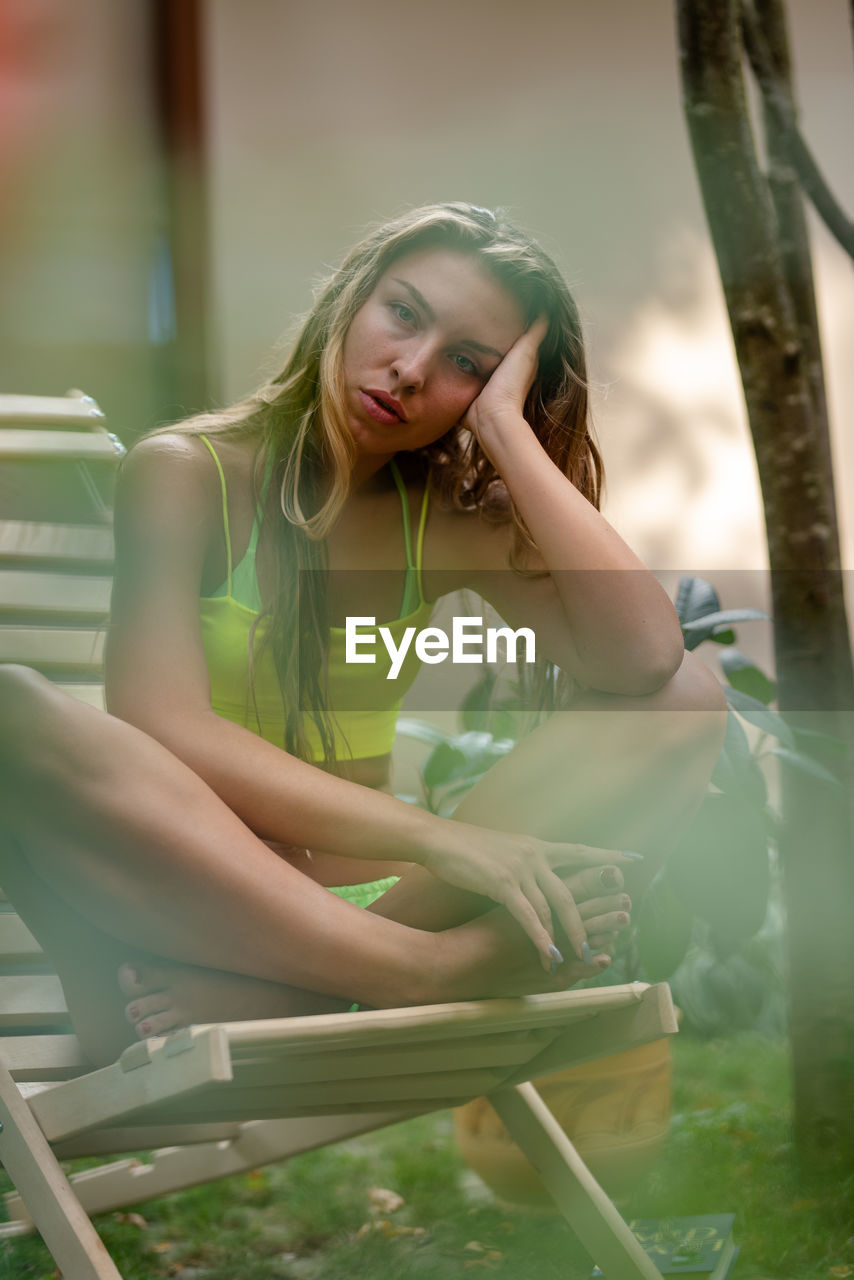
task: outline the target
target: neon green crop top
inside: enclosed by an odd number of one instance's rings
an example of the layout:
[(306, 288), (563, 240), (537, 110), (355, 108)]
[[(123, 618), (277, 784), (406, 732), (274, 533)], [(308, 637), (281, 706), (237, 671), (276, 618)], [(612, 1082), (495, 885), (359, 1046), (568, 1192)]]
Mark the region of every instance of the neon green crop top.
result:
[[(213, 457), (220, 478), (227, 557), (227, 580), (213, 596), (200, 598), (202, 641), (209, 673), (212, 708), (218, 715), (248, 728), (279, 747), (284, 745), (284, 708), (270, 650), (258, 652), (266, 624), (258, 623), (255, 640), (254, 698), (250, 683), (249, 651), (252, 628), (262, 607), (254, 564), (260, 527), (260, 510), (256, 515), (246, 553), (239, 563), (233, 566), (225, 474), (211, 441), (200, 436)], [(413, 681), (421, 665), (411, 644), (396, 680), (386, 679), (392, 662), (377, 629), (359, 627), (360, 637), (376, 636), (374, 647), (360, 650), (376, 654), (376, 664), (348, 664), (345, 660), (345, 628), (330, 628), (328, 687), (337, 758), (354, 759), (385, 755), (391, 750), (402, 697)], [(428, 491), (425, 487), (413, 559), (407, 492), (394, 461), (390, 466), (401, 498), (407, 572), (400, 618), (383, 624), (389, 628), (398, 646), (406, 627), (424, 628), (434, 607), (423, 599), (421, 583), (422, 548), (428, 505)], [(322, 759), (321, 739), (313, 718), (306, 715), (305, 728), (315, 759)]]

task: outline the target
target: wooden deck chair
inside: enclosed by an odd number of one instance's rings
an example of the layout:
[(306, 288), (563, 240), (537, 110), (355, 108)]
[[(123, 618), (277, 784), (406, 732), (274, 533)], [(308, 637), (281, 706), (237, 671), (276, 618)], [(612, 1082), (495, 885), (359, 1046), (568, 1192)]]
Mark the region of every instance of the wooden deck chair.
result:
[[(39, 946), (7, 901), (0, 899), (0, 1159), (18, 1191), (6, 1196), (7, 1223), (0, 1224), (0, 1238), (38, 1229), (66, 1280), (121, 1280), (88, 1216), (276, 1161), (399, 1121), (487, 1095), (515, 1140), (532, 1161), (566, 1219), (610, 1280), (658, 1280), (660, 1275), (530, 1084), (530, 1079), (673, 1033), (677, 1028), (667, 985), (636, 984), (536, 996), (322, 1016), (198, 1026), (132, 1046), (109, 1068), (89, 1069), (68, 1020), (61, 987)], [(24, 518), (3, 522), (0, 509), (0, 589), (3, 599), (2, 658), (29, 662), (97, 704), (101, 632), (110, 560), (109, 525), (75, 522), (67, 530)], [(58, 1161), (80, 1155), (106, 1155), (154, 1149), (149, 1164), (126, 1158), (67, 1177)], [(44, 430), (48, 451), (59, 447), (53, 424)], [(36, 453), (38, 431), (15, 424), (12, 433), (27, 430)], [(98, 453), (70, 453), (76, 465)]]
[(108, 616), (113, 554), (111, 493), (116, 467), (125, 449), (104, 427), (104, 416), (93, 400), (77, 391), (62, 397), (0, 396), (0, 661), (26, 663), (94, 705), (102, 705), (101, 672), (105, 623)]

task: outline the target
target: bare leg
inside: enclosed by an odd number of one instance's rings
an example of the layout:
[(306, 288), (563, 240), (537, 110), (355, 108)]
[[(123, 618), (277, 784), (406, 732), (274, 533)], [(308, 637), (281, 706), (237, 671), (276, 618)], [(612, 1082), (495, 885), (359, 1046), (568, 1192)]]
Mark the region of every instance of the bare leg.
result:
[[(646, 857), (641, 867), (628, 873), (635, 896), (661, 864), (700, 801), (719, 750), (724, 726), (723, 699), (719, 684), (697, 660), (687, 656), (681, 671), (659, 693), (640, 699), (590, 693), (578, 699), (570, 711), (556, 715), (495, 766), (471, 791), (456, 812), (460, 818), (487, 827), (531, 832), (547, 839), (577, 839), (597, 846), (641, 849)], [(419, 929), (445, 930), (482, 914), (490, 906), (484, 899), (444, 885), (419, 868), (412, 868), (369, 911)], [(188, 1006), (201, 1006), (200, 975), (161, 966), (142, 970), (140, 983), (124, 980), (138, 1022), (159, 1030), (179, 1022)], [(594, 949), (608, 948), (616, 930), (626, 927), (631, 899), (620, 894), (624, 878), (618, 868), (609, 868), (610, 886), (599, 883), (599, 872), (581, 874), (568, 881), (587, 924)]]
[[(226, 974), (196, 966), (144, 959), (123, 964), (119, 972), (119, 987), (128, 999), (126, 1015), (141, 1037), (162, 1033), (191, 1022), (219, 1021), (344, 1010), (350, 1003), (299, 991), (235, 974)], [(629, 927), (631, 899), (620, 892), (606, 895), (599, 868), (574, 874), (565, 881), (579, 905), (579, 911), (586, 924), (592, 949), (602, 955), (612, 949), (616, 933)], [(491, 911), (489, 901), (471, 894), (475, 908), (461, 918), (465, 922)], [(577, 965), (570, 971), (577, 977), (585, 976), (585, 971)], [(597, 958), (596, 969), (607, 966)], [(328, 1006), (321, 1006), (320, 1000), (328, 1000)], [(382, 898), (374, 906), (381, 910)], [(537, 986), (544, 985), (538, 974)]]
[[(16, 882), (12, 894), (36, 934), (51, 951), (75, 1010), (79, 1008), (99, 956), (108, 957), (113, 980), (120, 962), (147, 954), (217, 971), (222, 969), (279, 986), (296, 987), (377, 1006), (407, 1004), (565, 985), (583, 975), (565, 972), (549, 984), (529, 944), (512, 921), (491, 917), (436, 935), (364, 911), (335, 897), (289, 865), (258, 840), (197, 776), (161, 746), (132, 727), (71, 700), (33, 673), (9, 667), (0, 669), (0, 804), (9, 828), (0, 873)], [(74, 1016), (92, 1058), (105, 1056), (101, 1040), (85, 1038), (92, 1022), (81, 1012)], [(88, 929), (92, 944), (77, 957), (75, 943)], [(63, 911), (62, 940), (54, 943), (53, 932)]]
[[(473, 905), (429, 877), (433, 897), (423, 894), (425, 875), (415, 870), (370, 914), (339, 901), (276, 857), (177, 759), (135, 729), (71, 702), (38, 677), (6, 669), (0, 677), (7, 776), (6, 808), (36, 896), (39, 880), (49, 885), (66, 912), (121, 944), (121, 960), (149, 953), (217, 971), (227, 957), (229, 970), (279, 986), (285, 981), (374, 1004), (398, 1004), (547, 986), (513, 923), (490, 916), (461, 928), (446, 927)], [(469, 797), (459, 816), (488, 825), (579, 838), (591, 843), (639, 843), (635, 830), (653, 843), (695, 806), (718, 748), (720, 716), (711, 693), (689, 675), (671, 683), (653, 711), (661, 730), (653, 751), (641, 711), (656, 700), (610, 700), (623, 711), (627, 736), (620, 751), (597, 716), (580, 736), (570, 718), (554, 718), (500, 765), (519, 764), (498, 786), (503, 809), (487, 794), (492, 773)], [(581, 829), (584, 820), (595, 824), (596, 814), (583, 809), (591, 775), (602, 778), (601, 793), (613, 810), (614, 790), (625, 782), (632, 802), (624, 806), (630, 840), (604, 839)], [(578, 756), (574, 801), (563, 797), (567, 757), (573, 761), (573, 732)], [(442, 966), (426, 929), (441, 928)], [(671, 778), (684, 779), (686, 757), (691, 756), (689, 796)], [(658, 789), (667, 778), (670, 801), (660, 812)], [(699, 714), (691, 724), (683, 707), (694, 697)], [(37, 936), (51, 936), (47, 921), (33, 923)], [(447, 977), (439, 992), (431, 981), (439, 967)], [(444, 903), (452, 914), (439, 921), (436, 906)], [(75, 988), (75, 976), (60, 969), (67, 986)], [(56, 800), (51, 813), (46, 812), (45, 795)], [(395, 923), (392, 913), (421, 927)]]
[[(678, 673), (656, 694), (634, 698), (598, 693), (583, 693), (568, 710), (557, 712), (494, 765), (464, 798), (454, 815), (461, 820), (492, 829), (525, 832), (547, 840), (571, 840), (603, 848), (630, 849), (644, 854), (644, 862), (626, 872), (626, 887), (635, 898), (659, 869), (699, 806), (723, 741), (726, 702), (717, 679), (689, 653)], [(454, 911), (474, 913), (478, 899), (469, 894), (469, 902), (415, 867), (372, 908), (424, 929), (446, 927)], [(623, 883), (618, 871), (616, 888)]]

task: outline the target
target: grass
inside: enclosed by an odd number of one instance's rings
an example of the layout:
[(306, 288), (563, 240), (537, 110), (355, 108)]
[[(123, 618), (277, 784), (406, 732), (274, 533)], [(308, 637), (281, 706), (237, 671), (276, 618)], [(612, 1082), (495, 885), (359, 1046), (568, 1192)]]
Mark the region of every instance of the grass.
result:
[[(460, 1161), (453, 1143), (450, 1117), (445, 1114), (411, 1122), (276, 1166), (136, 1207), (136, 1212), (103, 1215), (96, 1224), (127, 1280), (410, 1280), (441, 1280), (482, 1275), (515, 1280), (581, 1280), (589, 1274), (590, 1260), (564, 1223), (555, 1216), (499, 1205)], [(790, 1139), (785, 1046), (749, 1034), (703, 1043), (683, 1034), (674, 1041), (675, 1091), (672, 1135), (664, 1156), (644, 1181), (620, 1205), (625, 1216), (666, 1216), (735, 1211), (737, 1240), (742, 1249), (733, 1280), (854, 1280), (854, 1178), (829, 1168), (808, 1178), (798, 1171)], [(46, 1280), (58, 1273), (38, 1238), (7, 1242), (0, 1253), (0, 1280)], [(401, 1197), (398, 1208), (378, 1188)]]

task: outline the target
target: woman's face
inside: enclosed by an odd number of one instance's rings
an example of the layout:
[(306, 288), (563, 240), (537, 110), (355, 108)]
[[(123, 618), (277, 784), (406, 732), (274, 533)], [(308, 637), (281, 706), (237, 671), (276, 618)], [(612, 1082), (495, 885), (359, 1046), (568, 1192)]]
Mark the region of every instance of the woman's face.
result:
[(343, 361), (346, 401), (351, 427), (360, 457), (375, 459), (379, 465), (399, 450), (414, 450), (434, 441), (459, 422), (511, 346), (525, 329), (522, 313), (514, 298), (470, 255), (454, 249), (429, 248), (399, 258), (382, 277), (352, 321), (344, 342)]

